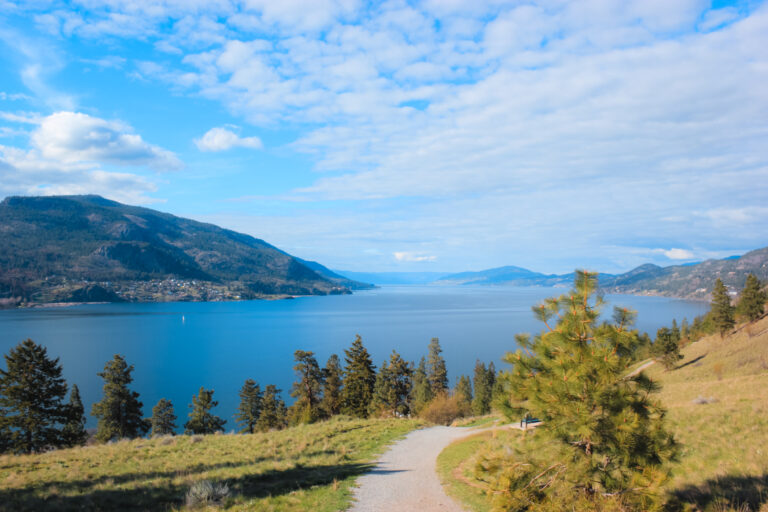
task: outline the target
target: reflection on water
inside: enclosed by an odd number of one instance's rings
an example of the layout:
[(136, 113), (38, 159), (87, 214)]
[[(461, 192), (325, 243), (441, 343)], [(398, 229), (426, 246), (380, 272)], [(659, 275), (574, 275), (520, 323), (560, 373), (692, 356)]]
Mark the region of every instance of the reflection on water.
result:
[[(68, 383), (78, 383), (86, 408), (100, 398), (102, 380), (95, 375), (115, 353), (123, 354), (134, 367), (134, 387), (141, 395), (146, 416), (161, 397), (173, 401), (180, 424), (186, 422), (187, 406), (201, 385), (215, 389), (219, 415), (229, 420), (226, 428), (234, 428), (232, 416), (237, 405), (237, 392), (246, 378), (255, 378), (261, 385), (276, 383), (287, 400), (293, 378), (293, 352), (298, 349), (315, 351), (321, 366), (332, 352), (341, 355), (359, 332), (378, 365), (395, 349), (408, 360), (418, 361), (432, 337), (440, 337), (452, 384), (458, 374), (471, 374), (476, 359), (493, 362), (501, 369), (500, 356), (514, 348), (514, 333), (539, 331), (541, 327), (531, 314), (530, 307), (544, 298), (563, 293), (563, 288), (459, 287), (391, 286), (346, 296), (308, 297), (294, 300), (211, 303), (111, 304), (56, 308), (0, 311), (0, 351), (4, 352), (27, 337), (47, 346), (50, 354), (60, 357)], [(708, 304), (653, 297), (607, 296), (608, 302), (637, 310), (639, 330), (652, 333), (673, 319), (691, 318), (708, 310)]]

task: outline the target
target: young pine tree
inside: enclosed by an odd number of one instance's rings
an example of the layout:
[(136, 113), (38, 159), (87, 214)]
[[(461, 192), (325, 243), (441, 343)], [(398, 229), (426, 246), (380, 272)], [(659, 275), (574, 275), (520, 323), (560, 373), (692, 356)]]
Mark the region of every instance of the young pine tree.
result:
[(88, 435), (85, 429), (86, 418), (84, 412), (84, 408), (77, 385), (73, 384), (70, 393), (69, 403), (67, 405), (67, 420), (62, 430), (63, 445), (72, 447), (83, 445), (88, 440)]
[(432, 395), (435, 396), (445, 393), (448, 389), (448, 379), (446, 365), (445, 361), (441, 355), (442, 351), (440, 345), (439, 338), (432, 338), (428, 346), (427, 373)]
[(687, 342), (689, 339), (690, 335), (690, 331), (688, 321), (686, 317), (684, 317), (682, 322), (681, 325), (680, 332), (681, 330), (681, 340)]
[(257, 430), (256, 426), (262, 411), (262, 393), (259, 385), (252, 379), (247, 379), (239, 393), (240, 401), (235, 418), (237, 422), (241, 425), (240, 433), (255, 433)]
[(295, 356), (296, 365), (293, 367), (299, 380), (294, 383), (291, 394), (296, 400), (289, 410), (289, 414), (292, 424), (304, 424), (316, 422), (321, 416), (320, 404), (322, 399), (323, 373), (318, 364), (313, 352), (297, 350)]
[(342, 405), (342, 384), (343, 372), (339, 358), (335, 353), (329, 357), (323, 372), (324, 379), (323, 396), (320, 406), (325, 416), (330, 417), (340, 413)]
[(735, 326), (734, 313), (727, 290), (719, 277), (716, 281), (712, 294), (712, 300), (710, 314), (715, 327), (722, 337)]
[(679, 339), (674, 330), (665, 327), (658, 329), (656, 338), (653, 344), (652, 352), (657, 361), (661, 362), (665, 369), (670, 370), (674, 368), (677, 363), (682, 357), (679, 352), (680, 348)]
[(606, 495), (621, 496), (623, 510), (651, 510), (658, 506), (661, 487), (667, 476), (664, 464), (677, 455), (677, 445), (664, 420), (664, 410), (652, 396), (659, 387), (642, 373), (628, 379), (627, 371), (638, 342), (637, 332), (629, 329), (635, 313), (615, 307), (612, 323), (598, 321), (603, 300), (597, 295), (597, 274), (577, 270), (573, 289), (569, 294), (547, 300), (532, 310), (546, 328), (532, 339), (527, 335), (516, 335), (520, 349), (505, 356), (504, 360), (512, 365), (512, 371), (503, 373), (507, 407), (515, 413), (514, 419), (527, 412), (543, 421), (537, 433), (551, 440), (561, 453), (557, 460), (536, 460), (533, 453), (530, 461), (521, 461), (518, 455), (501, 464), (506, 472), (503, 488), (507, 508), (522, 507), (532, 501), (550, 504), (552, 509), (565, 508), (562, 503), (548, 503), (557, 487), (559, 499), (569, 500), (578, 497), (589, 500), (600, 500)]
[(473, 399), (472, 386), (470, 378), (466, 375), (462, 375), (457, 382), (455, 389), (455, 395), (458, 397), (459, 401), (466, 405), (468, 409), (471, 405)]
[(0, 369), (0, 409), (5, 412), (0, 417), (0, 434), (4, 433), (6, 448), (15, 453), (27, 453), (40, 451), (49, 447), (58, 447), (64, 445), (60, 426), (68, 421), (68, 410), (63, 401), (66, 391), (66, 384), (61, 375), (62, 371), (58, 358), (54, 359), (48, 358), (47, 349), (28, 339), (11, 349), (5, 357), (6, 370)]
[(361, 337), (357, 335), (350, 349), (345, 350), (345, 364), (342, 395), (342, 411), (347, 415), (363, 418), (368, 416), (369, 407), (373, 397), (373, 390), (376, 378), (375, 367), (368, 352), (363, 345)]
[(150, 420), (152, 437), (168, 435), (175, 435), (177, 417), (171, 401), (162, 397), (152, 409), (152, 416)]
[(224, 431), (223, 425), (227, 422), (226, 421), (211, 413), (211, 409), (217, 406), (218, 402), (213, 400), (214, 390), (207, 390), (201, 387), (197, 396), (193, 396), (193, 402), (190, 406), (192, 410), (189, 414), (189, 419), (184, 426), (186, 434), (212, 434), (218, 431)]
[(741, 295), (737, 308), (740, 314), (747, 318), (748, 321), (752, 322), (760, 318), (764, 313), (765, 304), (768, 298), (763, 290), (760, 282), (754, 274), (749, 274), (746, 279), (746, 283)]
[(422, 357), (417, 367), (413, 371), (412, 386), (410, 396), (410, 410), (417, 415), (433, 398), (432, 392), (427, 373), (426, 360)]
[(286, 425), (286, 408), (284, 403), (280, 396), (281, 390), (270, 384), (265, 387), (264, 393), (262, 399), (262, 410), (256, 426), (259, 431), (264, 432), (275, 429), (283, 429)]
[(672, 336), (676, 343), (679, 343), (682, 338), (680, 329), (678, 326), (676, 319), (672, 319), (672, 325), (670, 330)]
[(145, 434), (149, 428), (149, 423), (142, 418), (142, 404), (139, 400), (139, 393), (129, 390), (128, 386), (133, 380), (131, 374), (134, 369), (133, 365), (129, 366), (121, 355), (115, 355), (113, 359), (106, 364), (103, 372), (97, 374), (104, 379), (103, 399), (93, 405), (91, 414), (98, 419), (96, 438), (100, 441), (105, 442), (113, 439), (134, 438)]

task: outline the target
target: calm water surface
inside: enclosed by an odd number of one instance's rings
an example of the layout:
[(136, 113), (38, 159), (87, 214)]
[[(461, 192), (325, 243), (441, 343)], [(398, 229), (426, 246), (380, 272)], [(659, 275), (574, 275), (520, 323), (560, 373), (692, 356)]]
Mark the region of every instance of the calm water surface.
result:
[[(140, 393), (145, 415), (150, 416), (152, 406), (162, 397), (172, 400), (181, 426), (185, 422), (192, 396), (203, 386), (213, 389), (220, 404), (215, 413), (228, 420), (227, 429), (235, 428), (233, 417), (241, 385), (249, 377), (263, 385), (274, 383), (283, 390), (283, 397), (289, 404), (294, 350), (313, 350), (322, 366), (332, 353), (342, 354), (359, 333), (378, 366), (395, 348), (405, 359), (417, 361), (425, 352), (431, 337), (440, 337), (452, 385), (459, 374), (471, 374), (476, 360), (494, 361), (498, 369), (505, 367), (499, 360), (506, 351), (515, 350), (514, 333), (539, 331), (541, 327), (529, 309), (544, 298), (563, 293), (561, 288), (388, 286), (347, 296), (307, 297), (293, 300), (214, 303), (110, 304), (59, 308), (0, 311), (0, 352), (4, 353), (27, 337), (47, 347), (50, 355), (60, 357), (66, 380), (79, 385), (87, 414), (92, 403), (100, 399), (103, 381), (96, 374), (115, 353), (121, 354), (135, 367), (133, 389)], [(707, 311), (709, 304), (664, 298), (615, 295), (606, 297), (610, 304), (632, 308), (638, 311), (637, 328), (651, 333), (675, 319), (692, 318)], [(89, 417), (89, 426), (95, 426), (95, 420)]]

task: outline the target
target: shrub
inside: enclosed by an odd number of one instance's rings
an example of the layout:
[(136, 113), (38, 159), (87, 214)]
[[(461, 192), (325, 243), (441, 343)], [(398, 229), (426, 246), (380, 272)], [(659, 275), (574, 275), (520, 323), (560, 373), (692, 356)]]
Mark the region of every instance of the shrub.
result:
[(471, 414), (470, 406), (466, 401), (462, 400), (457, 396), (450, 396), (446, 394), (440, 394), (431, 400), (419, 414), (420, 417), (432, 423), (442, 425), (450, 425), (456, 418), (462, 418)]
[(186, 505), (189, 507), (196, 507), (222, 504), (230, 495), (230, 489), (226, 484), (212, 483), (207, 480), (202, 480), (191, 485), (186, 495)]

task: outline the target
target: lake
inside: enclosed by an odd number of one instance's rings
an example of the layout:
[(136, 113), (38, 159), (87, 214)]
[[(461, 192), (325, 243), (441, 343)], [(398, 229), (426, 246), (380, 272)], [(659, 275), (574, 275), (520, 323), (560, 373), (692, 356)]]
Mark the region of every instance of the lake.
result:
[[(290, 388), (293, 381), (293, 352), (298, 349), (314, 351), (321, 366), (333, 352), (341, 357), (358, 333), (378, 366), (395, 349), (407, 360), (419, 361), (432, 337), (440, 337), (452, 386), (459, 374), (471, 375), (477, 358), (503, 369), (502, 354), (515, 349), (514, 333), (539, 331), (542, 326), (532, 315), (530, 307), (545, 298), (563, 293), (565, 289), (500, 287), (386, 286), (345, 296), (304, 297), (291, 300), (196, 303), (114, 304), (0, 311), (0, 350), (3, 354), (27, 337), (47, 347), (50, 355), (60, 358), (66, 380), (79, 386), (87, 414), (101, 395), (102, 379), (96, 375), (115, 353), (122, 354), (135, 367), (133, 389), (140, 393), (146, 417), (156, 402), (163, 397), (173, 401), (180, 427), (187, 420), (188, 405), (201, 386), (215, 389), (215, 397), (221, 404), (213, 411), (227, 420), (227, 431), (236, 427), (233, 417), (238, 401), (238, 392), (246, 378), (254, 378), (260, 385), (275, 384), (283, 390), (283, 398), (290, 404)], [(609, 315), (614, 304), (638, 311), (637, 327), (652, 334), (660, 327), (707, 312), (709, 304), (657, 297), (607, 295)], [(88, 427), (95, 427), (95, 420), (89, 416)]]

